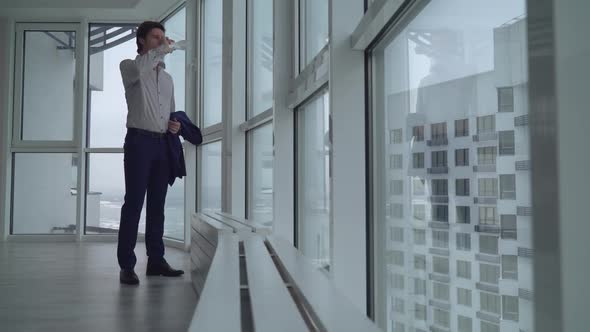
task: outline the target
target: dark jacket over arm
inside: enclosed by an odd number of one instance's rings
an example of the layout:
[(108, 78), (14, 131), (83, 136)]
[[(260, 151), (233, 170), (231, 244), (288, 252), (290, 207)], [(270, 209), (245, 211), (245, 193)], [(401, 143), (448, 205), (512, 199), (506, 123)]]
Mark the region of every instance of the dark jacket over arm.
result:
[(196, 146), (200, 145), (202, 142), (202, 135), (200, 129), (190, 121), (185, 112), (179, 111), (170, 114), (170, 120), (175, 120), (181, 123), (181, 128), (178, 134), (173, 134), (169, 131), (167, 135), (167, 140), (169, 151), (170, 169), (169, 184), (172, 185), (176, 178), (181, 178), (186, 176), (186, 169), (184, 155), (179, 135), (189, 142)]

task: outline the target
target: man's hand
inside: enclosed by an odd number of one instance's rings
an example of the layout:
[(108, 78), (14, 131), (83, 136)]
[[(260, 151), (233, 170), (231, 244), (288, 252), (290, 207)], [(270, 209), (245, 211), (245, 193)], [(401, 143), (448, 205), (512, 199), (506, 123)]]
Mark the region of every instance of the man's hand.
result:
[(176, 134), (178, 133), (181, 127), (181, 123), (177, 121), (175, 119), (168, 121), (168, 129), (171, 133)]

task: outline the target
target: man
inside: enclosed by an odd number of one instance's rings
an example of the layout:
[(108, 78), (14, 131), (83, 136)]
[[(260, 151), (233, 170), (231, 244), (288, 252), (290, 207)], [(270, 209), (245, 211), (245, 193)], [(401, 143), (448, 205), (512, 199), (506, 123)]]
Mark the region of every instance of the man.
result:
[(170, 113), (175, 111), (174, 91), (172, 77), (164, 70), (165, 66), (163, 60), (165, 55), (172, 52), (170, 45), (175, 42), (165, 37), (165, 28), (158, 22), (147, 21), (138, 26), (136, 42), (138, 47), (138, 54), (134, 60), (128, 59), (121, 62), (120, 67), (128, 109), (127, 122), (127, 132), (124, 145), (125, 201), (121, 211), (121, 217), (118, 241), (117, 257), (120, 268), (120, 283), (134, 285), (139, 284), (139, 279), (134, 270), (136, 259), (134, 249), (136, 244), (139, 221), (144, 202), (144, 198), (147, 192), (145, 240), (148, 258), (146, 275), (150, 276), (157, 275), (171, 277), (181, 276), (185, 271), (172, 269), (164, 258), (163, 234), (164, 230), (164, 208), (170, 169), (170, 163), (166, 138), (167, 131), (177, 135), (180, 129), (180, 122), (170, 120)]

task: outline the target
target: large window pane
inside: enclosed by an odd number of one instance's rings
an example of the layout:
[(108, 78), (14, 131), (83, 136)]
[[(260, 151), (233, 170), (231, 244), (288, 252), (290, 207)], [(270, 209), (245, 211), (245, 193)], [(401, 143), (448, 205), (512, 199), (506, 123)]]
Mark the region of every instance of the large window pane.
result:
[[(530, 170), (517, 170), (518, 162), (530, 160), (528, 126), (513, 119), (527, 114), (527, 51), (525, 1), (500, 0), (491, 5), (486, 1), (477, 0), (464, 2), (433, 1), (411, 8), (405, 17), (394, 23), (371, 50), (371, 117), (373, 150), (371, 170), (374, 199), (373, 219), (375, 258), (375, 281), (376, 317), (382, 328), (389, 332), (400, 322), (409, 331), (438, 330), (444, 328), (453, 331), (479, 330), (478, 311), (513, 318), (517, 309), (501, 310), (501, 296), (503, 292), (480, 296), (484, 287), (490, 294), (509, 277), (523, 290), (532, 291), (532, 257), (518, 257), (517, 268), (514, 259), (517, 247), (520, 253), (530, 253), (532, 219), (530, 215), (531, 197)], [(427, 325), (417, 322), (413, 315), (392, 314), (391, 301), (396, 297), (410, 303), (415, 300), (412, 294), (393, 288), (382, 281), (392, 271), (408, 278), (420, 277), (447, 284), (451, 290), (451, 304), (447, 312), (439, 310), (442, 297), (439, 285), (421, 302), (432, 315)], [(519, 300), (518, 329), (531, 331), (533, 302)], [(406, 237), (402, 247), (388, 235), (391, 228), (406, 234), (425, 228), (426, 247), (419, 236)], [(400, 269), (389, 259), (394, 248), (399, 256), (419, 260)], [(388, 190), (388, 183), (401, 182), (403, 187), (411, 189), (392, 195)], [(402, 140), (391, 139), (391, 132), (403, 132)], [(420, 155), (424, 155), (425, 169), (416, 168), (421, 162)], [(455, 304), (455, 293), (459, 298), (460, 307)], [(500, 216), (516, 216), (514, 220)], [(514, 236), (518, 224), (518, 240)]]
[(51, 234), (76, 233), (76, 204), (78, 192), (77, 179), (77, 155), (69, 153), (18, 153), (14, 155), (12, 222), (12, 234)]
[(249, 163), (248, 168), (249, 172), (248, 179), (248, 219), (270, 226), (273, 219), (273, 128), (271, 123), (264, 126), (253, 130), (248, 134), (249, 148)]
[[(90, 25), (89, 49), (90, 57), (88, 83), (88, 108), (89, 125), (88, 146), (93, 148), (122, 147), (126, 131), (127, 106), (119, 66), (120, 62), (125, 59), (133, 59), (137, 54), (137, 50), (135, 34), (137, 26), (133, 25), (101, 25)], [(116, 37), (107, 37), (113, 33), (117, 33)]]
[(321, 266), (328, 267), (330, 263), (331, 196), (330, 191), (330, 142), (328, 96), (325, 94), (317, 98), (305, 106), (297, 110), (297, 176), (298, 182), (297, 186), (298, 230), (299, 247), (305, 255), (316, 261)]
[[(176, 111), (180, 110), (185, 111), (185, 101), (186, 67), (186, 52), (183, 50), (178, 50), (165, 57), (166, 71), (172, 76), (174, 84), (174, 92)], [(166, 36), (176, 41), (186, 40), (186, 9), (183, 8), (163, 22), (166, 32)]]
[(203, 127), (207, 127), (214, 124), (221, 122), (222, 108), (222, 29), (222, 5), (223, 1), (217, 0), (203, 0), (203, 6), (204, 10), (203, 15), (203, 104)]
[(201, 211), (213, 210), (216, 211), (221, 211), (222, 193), (221, 172), (222, 174), (221, 163), (221, 141), (210, 143), (201, 146), (201, 163), (200, 168), (201, 172), (200, 177), (201, 182), (200, 186), (199, 199), (200, 203), (199, 206)]
[(74, 81), (76, 65), (76, 58), (75, 47), (76, 35), (75, 31), (24, 31), (24, 38), (23, 81), (22, 86), (22, 130), (21, 139), (37, 141), (72, 141), (74, 137), (74, 88)]
[(248, 42), (249, 58), (249, 77), (248, 84), (251, 84), (249, 88), (249, 96), (250, 100), (248, 114), (249, 117), (254, 116), (271, 108), (273, 97), (273, 0), (253, 0), (248, 2), (250, 9), (251, 20), (249, 20), (250, 28), (250, 33)]
[(300, 49), (301, 47), (300, 58), (301, 68), (306, 67), (320, 51), (328, 42), (329, 38), (329, 0), (299, 0), (302, 9), (300, 23)]

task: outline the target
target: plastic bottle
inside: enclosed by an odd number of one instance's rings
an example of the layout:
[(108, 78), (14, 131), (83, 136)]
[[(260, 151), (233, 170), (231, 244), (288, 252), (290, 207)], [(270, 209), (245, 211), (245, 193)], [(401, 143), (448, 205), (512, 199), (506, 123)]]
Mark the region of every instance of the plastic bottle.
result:
[(170, 48), (173, 50), (171, 51), (180, 50), (185, 50), (186, 48), (186, 40), (180, 40), (182, 41), (178, 41), (170, 45)]

